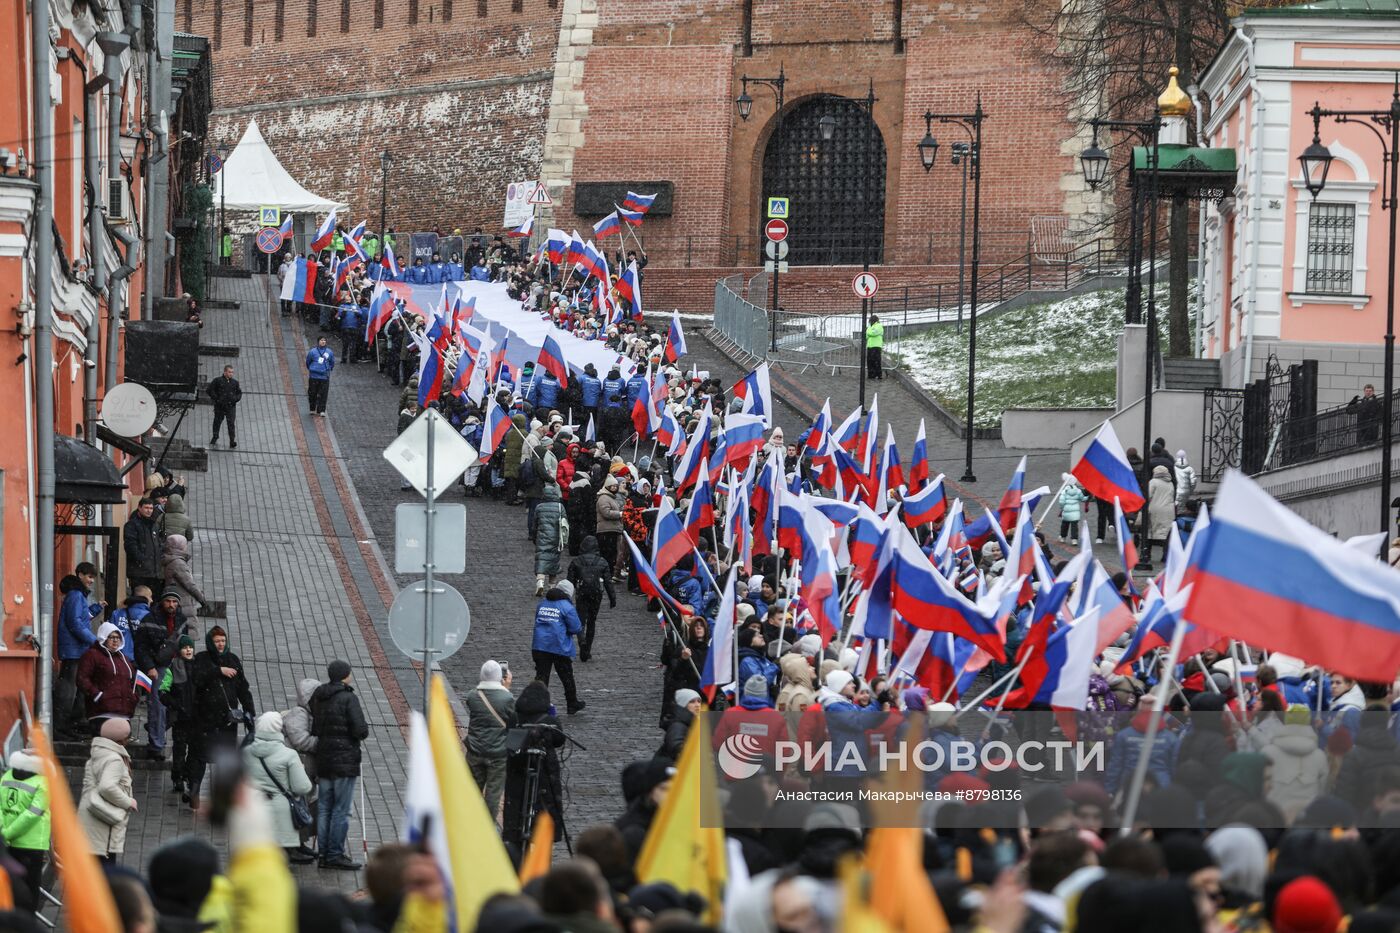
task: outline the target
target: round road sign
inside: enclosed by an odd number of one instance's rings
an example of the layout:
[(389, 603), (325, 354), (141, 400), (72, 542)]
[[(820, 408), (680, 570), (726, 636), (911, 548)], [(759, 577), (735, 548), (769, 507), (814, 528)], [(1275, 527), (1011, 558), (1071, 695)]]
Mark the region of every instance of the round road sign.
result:
[(435, 661), (448, 657), (461, 648), (471, 628), (470, 610), (464, 598), (456, 589), (438, 580), (434, 580), (432, 597), (433, 603), (433, 624), (425, 645), (424, 612), (427, 595), (424, 580), (416, 580), (400, 591), (391, 607), (388, 620), (390, 633), (395, 646), (406, 655), (416, 660), (421, 659), (426, 648), (433, 650)]
[(267, 254), (273, 254), (279, 251), (283, 242), (280, 230), (275, 227), (262, 227), (256, 235), (256, 244), (259, 250)]
[(211, 153), (208, 158), (209, 170), (211, 174), (216, 174), (220, 172), (223, 166), (223, 159), (216, 153)]
[(149, 389), (137, 383), (128, 382), (116, 385), (108, 391), (101, 405), (100, 418), (109, 429), (119, 436), (133, 438), (143, 434), (153, 426), (157, 416), (157, 402)]
[(862, 272), (853, 279), (852, 285), (855, 295), (863, 299), (871, 298), (877, 293), (879, 286), (878, 279), (874, 273)]
[(769, 219), (765, 225), (765, 234), (768, 240), (774, 242), (780, 242), (786, 239), (789, 232), (789, 228), (787, 222), (781, 219)]

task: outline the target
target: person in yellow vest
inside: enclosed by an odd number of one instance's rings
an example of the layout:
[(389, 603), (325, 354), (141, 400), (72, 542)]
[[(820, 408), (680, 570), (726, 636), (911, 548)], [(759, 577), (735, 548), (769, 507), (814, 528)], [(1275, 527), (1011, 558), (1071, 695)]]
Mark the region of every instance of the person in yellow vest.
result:
[(230, 228), (226, 226), (222, 228), (220, 244), (220, 264), (226, 266), (231, 264), (232, 246), (233, 240)]
[(865, 339), (867, 371), (868, 378), (883, 380), (882, 362), (883, 334), (884, 329), (877, 315), (871, 315), (870, 323), (865, 332)]
[(25, 883), (29, 890), (32, 904), (39, 905), (41, 879), (50, 847), (51, 828), (49, 806), (49, 793), (41, 759), (29, 750), (13, 752), (8, 763), (9, 767), (0, 778), (0, 833), (12, 856), (25, 870)]

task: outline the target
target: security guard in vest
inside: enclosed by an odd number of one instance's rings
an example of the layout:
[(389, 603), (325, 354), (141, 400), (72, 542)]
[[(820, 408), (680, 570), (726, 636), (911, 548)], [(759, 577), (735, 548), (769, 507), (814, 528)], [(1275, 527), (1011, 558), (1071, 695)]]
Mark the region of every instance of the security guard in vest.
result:
[(17, 751), (10, 756), (8, 769), (0, 779), (0, 833), (13, 858), (26, 870), (26, 882), (33, 906), (39, 904), (40, 883), (50, 847), (50, 831), (49, 792), (41, 758), (29, 751)]
[(870, 379), (883, 380), (882, 358), (883, 340), (883, 327), (877, 315), (871, 315), (870, 323), (865, 332), (865, 338), (867, 373)]

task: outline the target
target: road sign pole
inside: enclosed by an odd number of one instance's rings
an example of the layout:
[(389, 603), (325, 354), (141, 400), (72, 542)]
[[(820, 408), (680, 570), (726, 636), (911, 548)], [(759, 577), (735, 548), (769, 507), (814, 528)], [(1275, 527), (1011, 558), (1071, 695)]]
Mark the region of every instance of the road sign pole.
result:
[(429, 699), (431, 682), (433, 617), (433, 568), (433, 535), (435, 519), (434, 436), (435, 432), (430, 430), (427, 434), (426, 453), (427, 481), (425, 491), (426, 500), (424, 569), (425, 598), (424, 602), (423, 701), (422, 712), (426, 721), (429, 716)]
[(779, 263), (776, 259), (773, 263), (772, 282), (772, 310), (770, 314), (770, 357), (777, 351), (776, 338), (777, 319), (779, 296)]
[[(859, 403), (861, 411), (865, 411), (867, 372), (867, 338), (869, 303), (869, 299), (862, 296), (861, 305), (861, 319), (859, 375)], [(869, 273), (869, 252), (866, 248), (862, 272)]]

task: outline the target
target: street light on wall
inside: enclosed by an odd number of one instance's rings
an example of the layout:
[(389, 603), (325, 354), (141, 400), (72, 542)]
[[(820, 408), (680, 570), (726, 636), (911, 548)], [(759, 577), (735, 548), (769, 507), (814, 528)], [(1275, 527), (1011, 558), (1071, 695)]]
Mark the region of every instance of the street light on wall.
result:
[(757, 77), (741, 76), (741, 94), (735, 101), (738, 114), (741, 120), (747, 121), (751, 114), (754, 102), (748, 91), (748, 87), (751, 83), (769, 88), (775, 97), (777, 111), (781, 112), (784, 105), (784, 96), (786, 80), (783, 68), (780, 64), (779, 74), (775, 77)]
[(1311, 113), (1314, 119), (1315, 129), (1313, 141), (1299, 157), (1302, 172), (1305, 185), (1313, 200), (1321, 193), (1325, 186), (1333, 156), (1330, 151), (1320, 140), (1319, 125), (1322, 112), (1316, 104)]
[(830, 114), (825, 114), (818, 122), (821, 139), (825, 142), (829, 142), (834, 138), (837, 121), (835, 117)]
[(1097, 145), (1096, 139), (1091, 145), (1082, 152), (1080, 157), (1083, 176), (1087, 184), (1091, 190), (1098, 190), (1106, 179), (1109, 166), (1109, 157), (1106, 151)]
[(931, 125), (924, 138), (917, 144), (917, 148), (921, 162), (926, 173), (931, 171), (935, 163), (939, 144), (937, 140), (931, 135)]
[(386, 149), (381, 152), (380, 160), (381, 164), (381, 211), (379, 233), (382, 254), (385, 234), (387, 229), (386, 223), (387, 213), (387, 177), (392, 158), (390, 151)]

